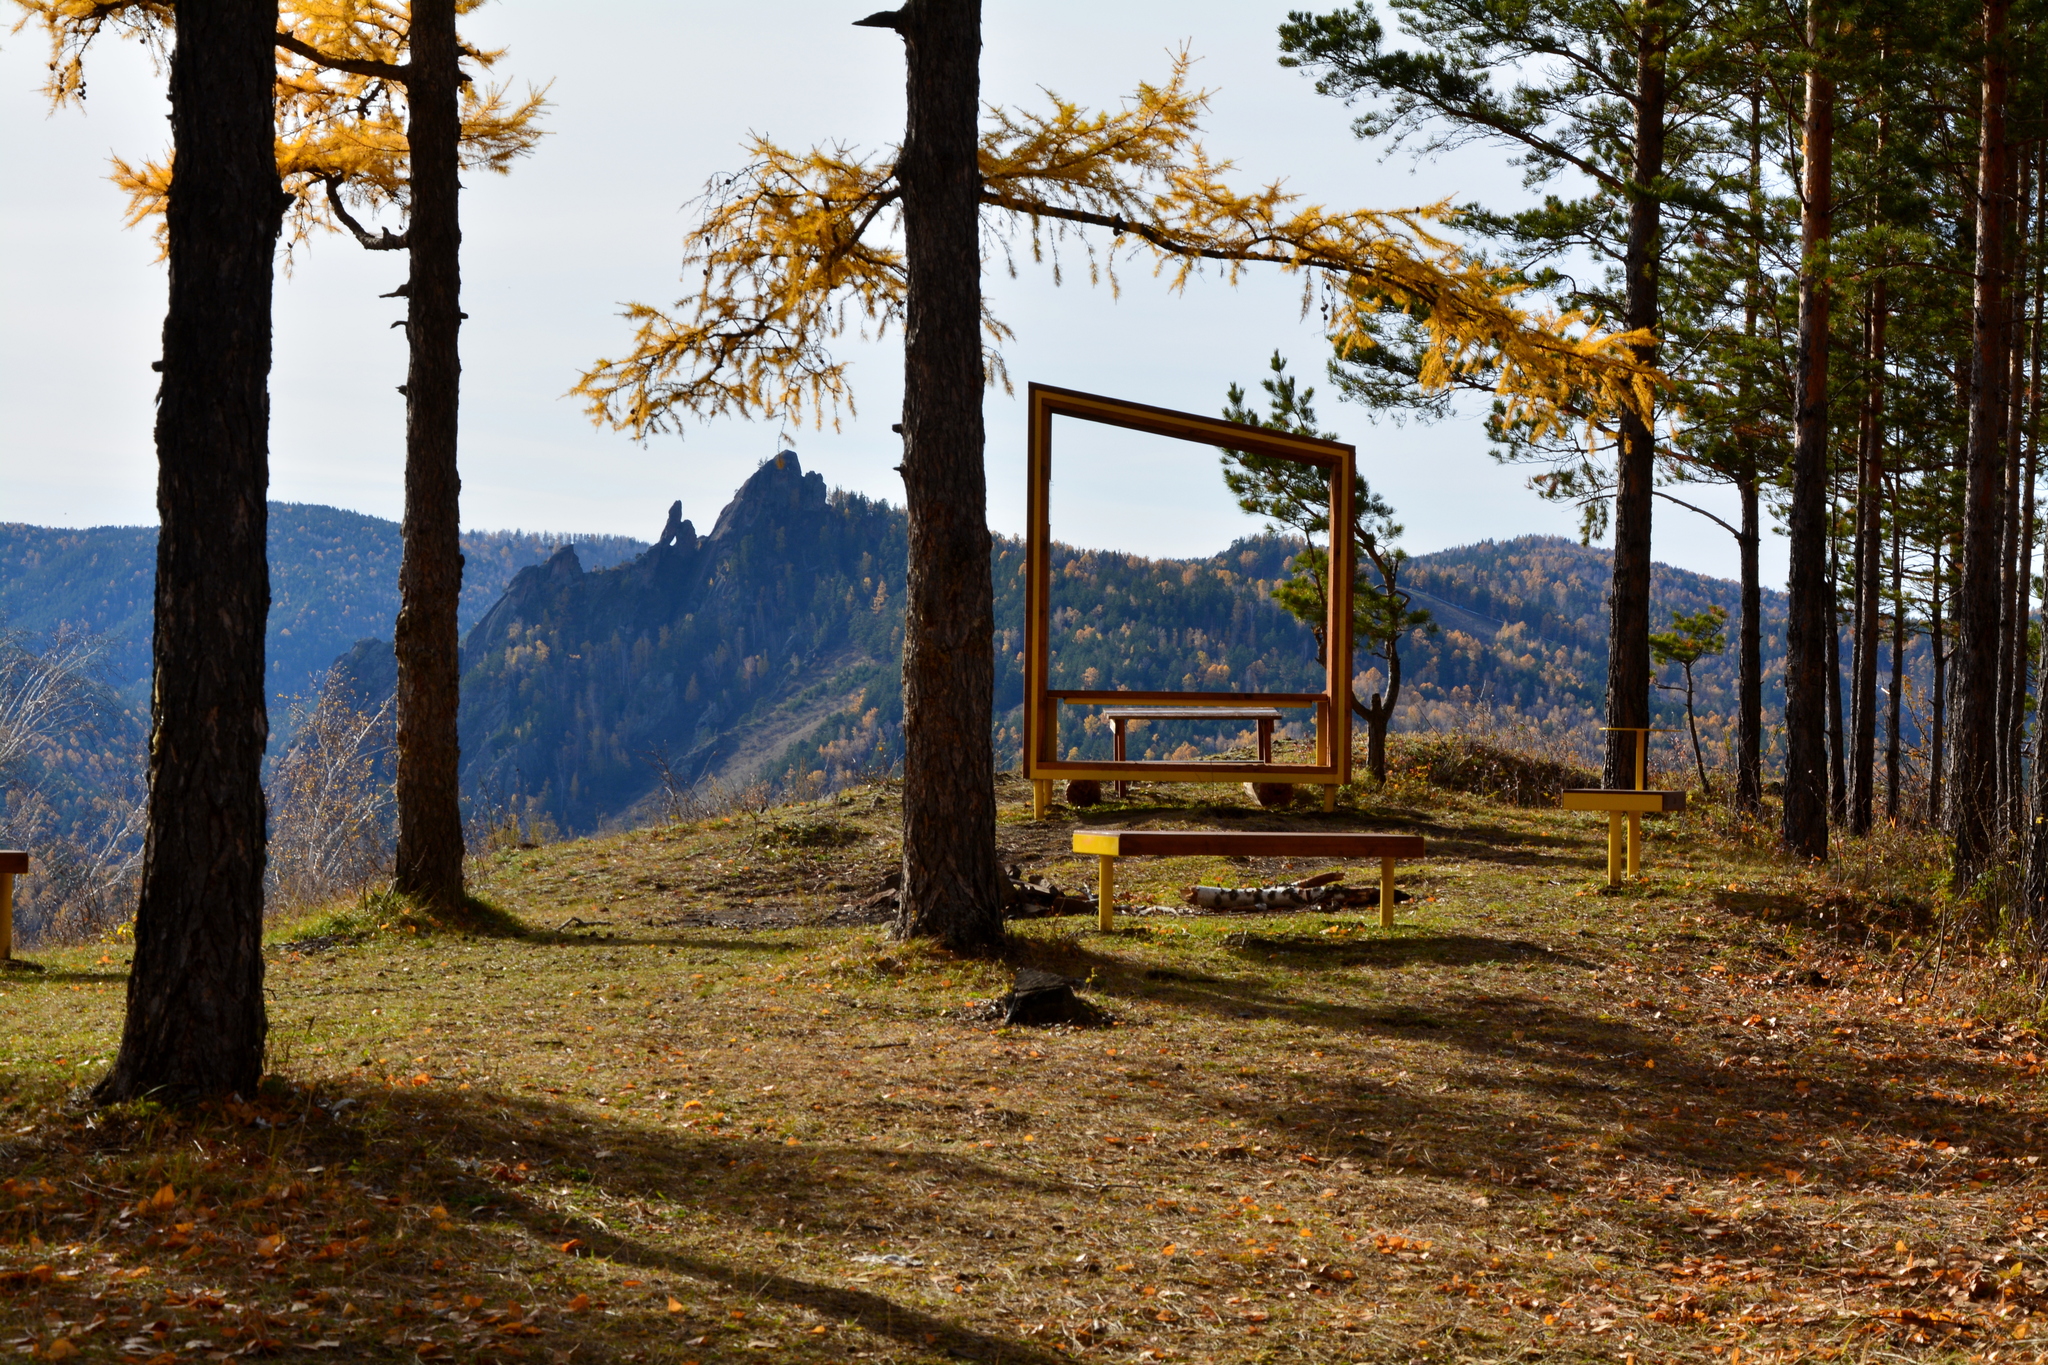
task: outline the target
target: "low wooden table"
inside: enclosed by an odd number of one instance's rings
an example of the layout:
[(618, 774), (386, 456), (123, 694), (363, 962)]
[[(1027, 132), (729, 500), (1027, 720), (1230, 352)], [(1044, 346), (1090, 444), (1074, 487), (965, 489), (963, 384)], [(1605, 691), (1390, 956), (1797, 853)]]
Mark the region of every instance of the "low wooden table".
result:
[(1113, 928), (1114, 862), (1119, 856), (1291, 856), (1381, 859), (1380, 927), (1393, 928), (1395, 903), (1394, 868), (1397, 859), (1425, 857), (1425, 842), (1421, 836), (1345, 832), (1141, 831), (1107, 829), (1073, 834), (1073, 851), (1098, 857), (1098, 923), (1103, 932)]
[(1631, 877), (1639, 873), (1641, 833), (1640, 820), (1642, 813), (1681, 813), (1686, 807), (1686, 792), (1680, 791), (1613, 789), (1567, 789), (1561, 793), (1562, 808), (1568, 810), (1605, 811), (1609, 816), (1608, 885), (1617, 887), (1622, 881), (1624, 858), (1623, 822), (1626, 817), (1625, 872)]
[[(1258, 761), (1269, 764), (1272, 760), (1272, 738), (1275, 724), (1283, 718), (1278, 708), (1249, 706), (1239, 708), (1219, 707), (1131, 706), (1104, 708), (1099, 714), (1113, 724), (1114, 761), (1126, 761), (1126, 727), (1131, 720), (1254, 720), (1257, 724)], [(1119, 798), (1128, 794), (1129, 780), (1119, 780), (1113, 784)]]
[(28, 852), (16, 850), (0, 850), (0, 962), (11, 960), (13, 929), (13, 883), (16, 875), (25, 874), (29, 869)]

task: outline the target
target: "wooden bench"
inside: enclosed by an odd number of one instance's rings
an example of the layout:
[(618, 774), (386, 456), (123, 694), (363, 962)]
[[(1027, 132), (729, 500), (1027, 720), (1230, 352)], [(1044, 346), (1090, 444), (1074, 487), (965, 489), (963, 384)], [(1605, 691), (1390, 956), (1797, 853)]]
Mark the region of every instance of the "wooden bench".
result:
[[(1130, 721), (1183, 720), (1251, 720), (1256, 722), (1258, 762), (1272, 763), (1272, 741), (1275, 725), (1284, 717), (1275, 707), (1217, 707), (1127, 706), (1104, 708), (1099, 715), (1113, 724), (1114, 761), (1126, 762), (1126, 727)], [(1128, 795), (1129, 781), (1119, 780), (1114, 783), (1115, 793), (1120, 797)]]
[(13, 930), (13, 883), (16, 875), (25, 874), (29, 868), (28, 853), (17, 850), (0, 850), (0, 962), (11, 961)]
[(1098, 857), (1098, 923), (1105, 933), (1114, 925), (1114, 863), (1119, 856), (1291, 856), (1345, 858), (1379, 858), (1381, 865), (1379, 909), (1381, 928), (1393, 928), (1395, 903), (1394, 867), (1397, 860), (1425, 857), (1425, 842), (1421, 836), (1339, 832), (1143, 831), (1108, 829), (1073, 834), (1073, 851)]
[(1676, 813), (1686, 810), (1685, 791), (1610, 789), (1567, 789), (1561, 793), (1561, 805), (1564, 810), (1605, 811), (1609, 815), (1608, 885), (1619, 886), (1622, 881), (1624, 865), (1624, 818), (1626, 823), (1625, 866), (1627, 875), (1634, 876), (1639, 872), (1641, 834), (1640, 819), (1644, 813)]

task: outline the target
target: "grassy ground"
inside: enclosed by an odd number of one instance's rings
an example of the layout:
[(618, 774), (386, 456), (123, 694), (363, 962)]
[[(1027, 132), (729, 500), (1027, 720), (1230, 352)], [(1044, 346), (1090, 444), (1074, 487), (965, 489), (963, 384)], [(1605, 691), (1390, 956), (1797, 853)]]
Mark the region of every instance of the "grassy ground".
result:
[[(2026, 1024), (1944, 1004), (1924, 939), (1872, 932), (1871, 894), (1889, 888), (1885, 927), (1911, 929), (1913, 851), (1858, 850), (1842, 882), (1822, 883), (1695, 821), (1659, 826), (1644, 881), (1607, 895), (1598, 820), (1396, 787), (1338, 815), (1261, 813), (1212, 789), (1142, 788), (1143, 801), (1086, 812), (1087, 822), (1418, 829), (1432, 842), (1393, 932), (1364, 914), (1127, 918), (1108, 936), (1080, 917), (1018, 921), (1012, 962), (972, 963), (896, 943), (849, 911), (893, 864), (892, 794), (879, 789), (745, 819), (493, 854), (477, 887), (503, 917), (457, 935), (376, 902), (278, 933), (269, 966), (272, 1078), (260, 1095), (198, 1114), (78, 1105), (118, 1039), (125, 948), (42, 952), (43, 972), (0, 976), (0, 1347), (38, 1359), (184, 1361), (232, 1356), (490, 1361), (1180, 1361), (2030, 1359), (2048, 1324), (2048, 1188), (2038, 1163), (2044, 1041)], [(1002, 1030), (974, 1014), (1024, 964), (1087, 977), (1109, 1027)], [(1022, 782), (1004, 783), (1001, 838), (1010, 861), (1078, 890), (1089, 867), (1065, 852), (1075, 814), (1033, 825)], [(1121, 884), (1136, 901), (1170, 905), (1197, 878), (1241, 884), (1324, 870), (1324, 863), (1129, 860)]]

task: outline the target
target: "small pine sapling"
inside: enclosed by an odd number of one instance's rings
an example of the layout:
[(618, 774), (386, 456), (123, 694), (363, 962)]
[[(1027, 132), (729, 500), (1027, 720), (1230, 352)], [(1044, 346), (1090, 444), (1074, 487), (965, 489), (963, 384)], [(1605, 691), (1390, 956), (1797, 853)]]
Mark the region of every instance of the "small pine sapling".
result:
[(1702, 658), (1725, 651), (1727, 611), (1718, 605), (1712, 605), (1690, 615), (1673, 610), (1671, 631), (1651, 634), (1649, 640), (1653, 657), (1658, 665), (1679, 664), (1683, 675), (1683, 684), (1657, 684), (1663, 691), (1683, 691), (1690, 734), (1703, 793), (1711, 798), (1712, 790), (1704, 763), (1695, 710), (1695, 685), (1693, 668)]

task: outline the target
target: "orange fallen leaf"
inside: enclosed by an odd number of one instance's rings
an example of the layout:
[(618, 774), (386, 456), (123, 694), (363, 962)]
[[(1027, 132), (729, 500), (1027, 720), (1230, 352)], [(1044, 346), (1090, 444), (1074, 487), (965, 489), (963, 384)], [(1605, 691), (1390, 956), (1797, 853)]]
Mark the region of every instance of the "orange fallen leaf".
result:
[(566, 1254), (572, 1254), (585, 1245), (581, 1239), (573, 1238), (558, 1245), (557, 1249)]
[(667, 1311), (673, 1314), (685, 1312), (685, 1306), (681, 1302), (671, 1296), (667, 1302)]
[(587, 1293), (579, 1293), (567, 1303), (566, 1310), (572, 1312), (580, 1312), (589, 1308), (591, 1301)]

